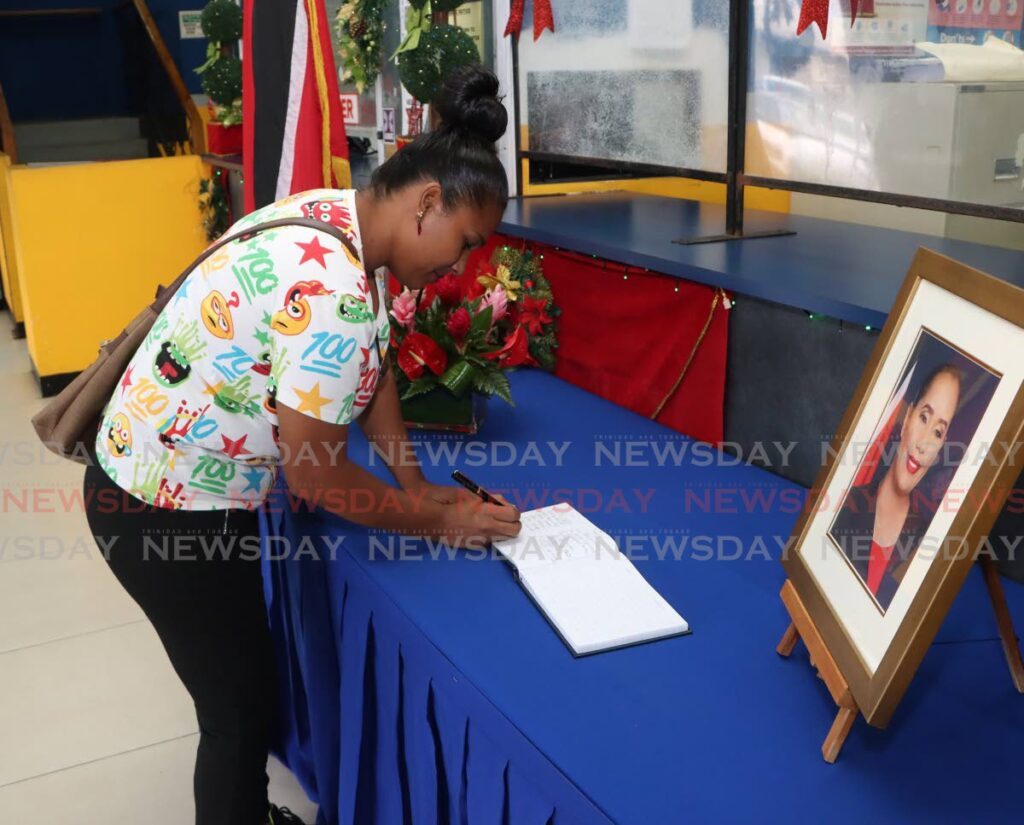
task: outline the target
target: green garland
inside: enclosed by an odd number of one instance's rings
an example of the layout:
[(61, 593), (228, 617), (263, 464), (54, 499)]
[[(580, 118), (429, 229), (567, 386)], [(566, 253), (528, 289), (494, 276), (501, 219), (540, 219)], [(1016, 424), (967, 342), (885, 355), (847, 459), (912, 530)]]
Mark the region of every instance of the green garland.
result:
[(468, 33), (458, 27), (446, 24), (432, 26), (421, 34), (416, 49), (401, 52), (398, 57), (400, 78), (403, 85), (418, 100), (425, 103), (432, 102), (440, 91), (444, 78), (457, 68), (468, 63), (479, 62), (480, 58), (476, 45)]
[(222, 169), (215, 169), (213, 178), (204, 179), (200, 181), (200, 208), (203, 218), (203, 224), (208, 241), (212, 242), (221, 236), (230, 227), (230, 211), (226, 191), (227, 184), (223, 179)]
[(386, 26), (384, 19), (385, 0), (348, 0), (340, 6), (335, 21), (336, 32), (339, 44), (339, 55), (341, 59), (340, 80), (344, 83), (354, 83), (360, 94), (375, 82), (380, 70), (382, 45)]
[[(518, 296), (521, 301), (523, 296), (544, 301), (544, 310), (552, 320), (544, 324), (542, 333), (530, 335), (528, 346), (530, 354), (542, 369), (550, 371), (555, 368), (557, 343), (557, 320), (562, 310), (555, 304), (550, 284), (543, 273), (543, 255), (537, 255), (529, 250), (522, 250), (506, 245), (496, 248), (492, 256), (492, 263), (495, 268), (502, 266), (506, 267), (512, 280), (519, 283)], [(520, 320), (516, 312), (512, 311), (499, 323), (507, 326), (509, 331)]]

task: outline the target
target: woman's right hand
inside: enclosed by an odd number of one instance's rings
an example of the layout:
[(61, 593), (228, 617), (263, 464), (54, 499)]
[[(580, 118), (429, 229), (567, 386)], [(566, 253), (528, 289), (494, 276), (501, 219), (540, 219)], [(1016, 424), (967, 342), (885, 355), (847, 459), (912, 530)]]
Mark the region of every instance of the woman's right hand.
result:
[(441, 523), (438, 538), (452, 547), (479, 549), (486, 547), (492, 540), (514, 537), (521, 531), (520, 511), (500, 495), (496, 496), (503, 504), (486, 503), (468, 491), (461, 491), (454, 502), (441, 505)]

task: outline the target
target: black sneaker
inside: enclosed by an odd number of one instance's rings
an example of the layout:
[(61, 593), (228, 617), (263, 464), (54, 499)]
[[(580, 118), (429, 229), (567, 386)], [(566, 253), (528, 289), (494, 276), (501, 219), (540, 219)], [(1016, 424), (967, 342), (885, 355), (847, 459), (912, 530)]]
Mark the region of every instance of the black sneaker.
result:
[(271, 803), (269, 817), (269, 825), (305, 825), (301, 819), (286, 807), (279, 807)]

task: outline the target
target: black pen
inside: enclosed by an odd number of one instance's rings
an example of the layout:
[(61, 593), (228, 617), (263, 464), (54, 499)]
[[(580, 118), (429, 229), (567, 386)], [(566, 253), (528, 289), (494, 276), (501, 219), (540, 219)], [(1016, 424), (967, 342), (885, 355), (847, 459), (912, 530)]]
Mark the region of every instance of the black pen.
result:
[(483, 501), (504, 506), (504, 502), (488, 492), (478, 484), (474, 482), (459, 470), (454, 470), (451, 475), (453, 479), (475, 494), (481, 497)]

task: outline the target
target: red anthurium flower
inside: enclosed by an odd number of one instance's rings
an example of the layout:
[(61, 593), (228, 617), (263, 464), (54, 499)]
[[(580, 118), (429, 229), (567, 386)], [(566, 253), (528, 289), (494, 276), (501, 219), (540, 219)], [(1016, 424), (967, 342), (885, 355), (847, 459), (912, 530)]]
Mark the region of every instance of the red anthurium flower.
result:
[(530, 334), (536, 335), (541, 333), (543, 325), (552, 322), (552, 318), (546, 313), (546, 300), (542, 298), (535, 298), (525, 295), (522, 300), (522, 304), (516, 317), (517, 322), (526, 327)]
[(454, 310), (448, 319), (447, 324), (448, 332), (451, 334), (457, 345), (461, 345), (466, 336), (469, 332), (471, 325), (471, 318), (466, 306), (461, 306)]
[(462, 289), (458, 277), (451, 273), (447, 273), (435, 282), (436, 292), (440, 297), (443, 303), (448, 306), (452, 306), (459, 303), (462, 297)]
[(535, 364), (536, 362), (529, 353), (528, 344), (529, 339), (524, 328), (520, 325), (507, 339), (501, 349), (495, 352), (484, 354), (485, 359), (497, 360), (500, 367), (512, 367), (524, 364)]
[(398, 352), (397, 359), (399, 366), (412, 381), (421, 377), (425, 367), (435, 374), (440, 375), (444, 372), (447, 365), (447, 356), (442, 348), (431, 338), (425, 334), (417, 332), (411, 332), (405, 338)]

